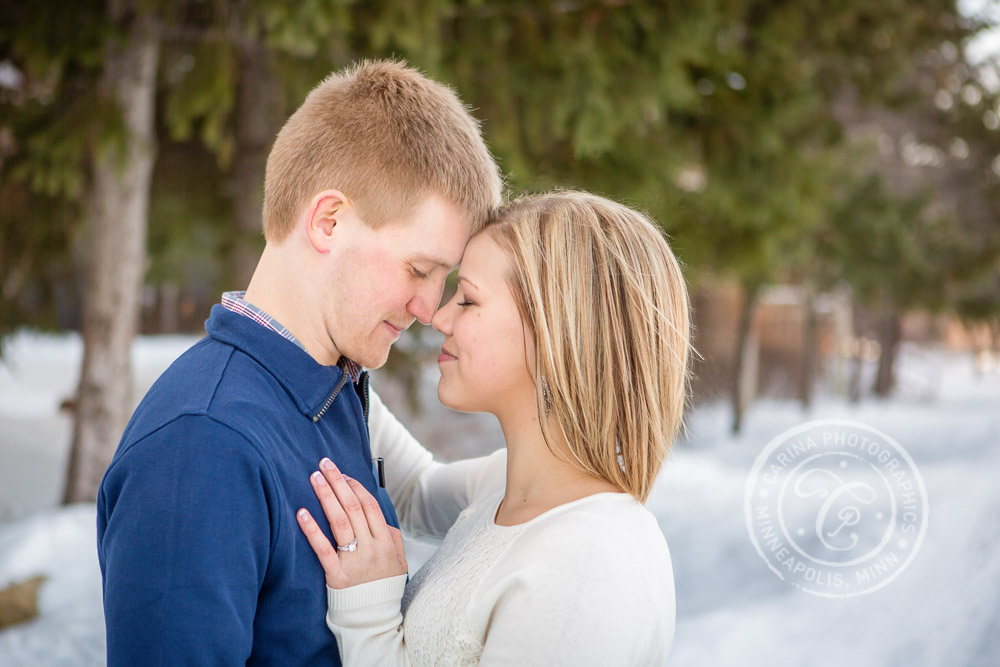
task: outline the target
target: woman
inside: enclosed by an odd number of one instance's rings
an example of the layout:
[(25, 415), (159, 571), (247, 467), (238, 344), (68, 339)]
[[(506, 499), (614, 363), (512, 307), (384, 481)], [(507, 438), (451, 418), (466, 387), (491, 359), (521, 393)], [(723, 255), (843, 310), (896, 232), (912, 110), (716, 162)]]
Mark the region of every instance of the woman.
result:
[(328, 624), (336, 635), (344, 664), (483, 664), (650, 665), (664, 662), (674, 635), (674, 590), (668, 549), (654, 517), (643, 506), (680, 423), (685, 397), (689, 342), (688, 298), (679, 266), (658, 228), (640, 213), (600, 197), (577, 191), (524, 197), (504, 206), (495, 220), (470, 241), (462, 261), (455, 297), (435, 314), (432, 325), (445, 336), (440, 358), (439, 396), (444, 405), (460, 411), (493, 413), (501, 423), (507, 448), (488, 457), (447, 465), (436, 464), (372, 396), (372, 452), (392, 463), (390, 493), (405, 530), (439, 536), (447, 533), (439, 550), (408, 584), (400, 534), (386, 525), (377, 504), (358, 482), (343, 477), (326, 458), (312, 479), (339, 548), (334, 549), (305, 509), (297, 517), (325, 569), (329, 601)]

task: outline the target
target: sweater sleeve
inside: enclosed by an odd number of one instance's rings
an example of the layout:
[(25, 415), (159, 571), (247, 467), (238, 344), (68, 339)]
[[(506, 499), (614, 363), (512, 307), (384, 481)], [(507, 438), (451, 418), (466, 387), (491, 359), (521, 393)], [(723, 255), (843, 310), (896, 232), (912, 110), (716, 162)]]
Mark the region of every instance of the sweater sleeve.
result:
[(577, 666), (663, 664), (669, 651), (673, 630), (673, 588), (669, 562), (653, 562), (654, 553), (631, 540), (611, 522), (595, 525), (592, 520), (546, 522), (530, 527), (511, 547), (481, 588), (472, 612), (487, 629), (481, 665), (516, 665), (535, 664)]
[(403, 574), (398, 576), (357, 585), (346, 589), (336, 590), (327, 587), (328, 603), (327, 625), (336, 637), (341, 657), (342, 664), (354, 667), (373, 665), (388, 667), (410, 665), (405, 649), (402, 625), (401, 602), (408, 575)]
[(98, 502), (98, 550), (103, 579), (108, 665), (203, 665), (244, 664), (251, 655), (257, 594), (263, 582), (271, 548), (272, 523), (266, 491), (270, 478), (260, 456), (248, 441), (233, 430), (205, 416), (181, 417), (132, 445), (115, 460), (102, 481)]
[(410, 535), (443, 538), (460, 513), (478, 497), (503, 487), (506, 473), (506, 450), (502, 449), (488, 456), (444, 464), (433, 460), (432, 454), (417, 441), (386, 407), (376, 392), (371, 391), (369, 397), (369, 427), (372, 456), (384, 458), (387, 490), (400, 520), (400, 527)]

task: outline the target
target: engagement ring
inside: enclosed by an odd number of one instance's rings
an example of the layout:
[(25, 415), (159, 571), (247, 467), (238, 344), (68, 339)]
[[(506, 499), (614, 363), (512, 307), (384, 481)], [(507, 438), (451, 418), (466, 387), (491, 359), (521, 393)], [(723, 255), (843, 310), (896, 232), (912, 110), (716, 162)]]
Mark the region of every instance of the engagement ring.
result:
[(339, 551), (351, 552), (355, 552), (357, 548), (357, 544), (358, 540), (355, 537), (349, 544), (342, 546), (337, 545), (336, 549)]

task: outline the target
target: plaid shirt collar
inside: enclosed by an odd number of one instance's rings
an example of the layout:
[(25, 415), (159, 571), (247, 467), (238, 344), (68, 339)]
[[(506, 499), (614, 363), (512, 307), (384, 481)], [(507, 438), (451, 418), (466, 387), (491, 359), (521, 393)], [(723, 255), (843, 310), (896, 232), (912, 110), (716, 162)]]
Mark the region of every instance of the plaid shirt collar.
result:
[[(238, 314), (246, 316), (295, 344), (305, 352), (305, 347), (291, 332), (272, 317), (244, 299), (245, 291), (230, 291), (222, 294), (221, 305), (227, 309)], [(350, 376), (352, 383), (358, 383), (364, 368), (355, 362), (342, 356), (337, 365)]]

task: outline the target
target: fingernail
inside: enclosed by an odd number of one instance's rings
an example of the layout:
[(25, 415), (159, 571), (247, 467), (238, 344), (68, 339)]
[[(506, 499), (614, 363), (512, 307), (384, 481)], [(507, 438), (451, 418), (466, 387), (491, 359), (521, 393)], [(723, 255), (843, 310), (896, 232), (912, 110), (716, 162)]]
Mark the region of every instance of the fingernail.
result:
[(352, 478), (345, 474), (342, 475), (342, 476), (345, 481), (348, 482), (352, 481)]
[(320, 468), (326, 470), (332, 470), (335, 466), (329, 458), (323, 458), (320, 462)]
[(317, 471), (310, 475), (316, 483), (321, 485), (325, 485), (326, 481), (324, 477), (321, 472)]
[(298, 518), (303, 521), (307, 521), (309, 517), (309, 515), (306, 509), (302, 507), (297, 513)]

